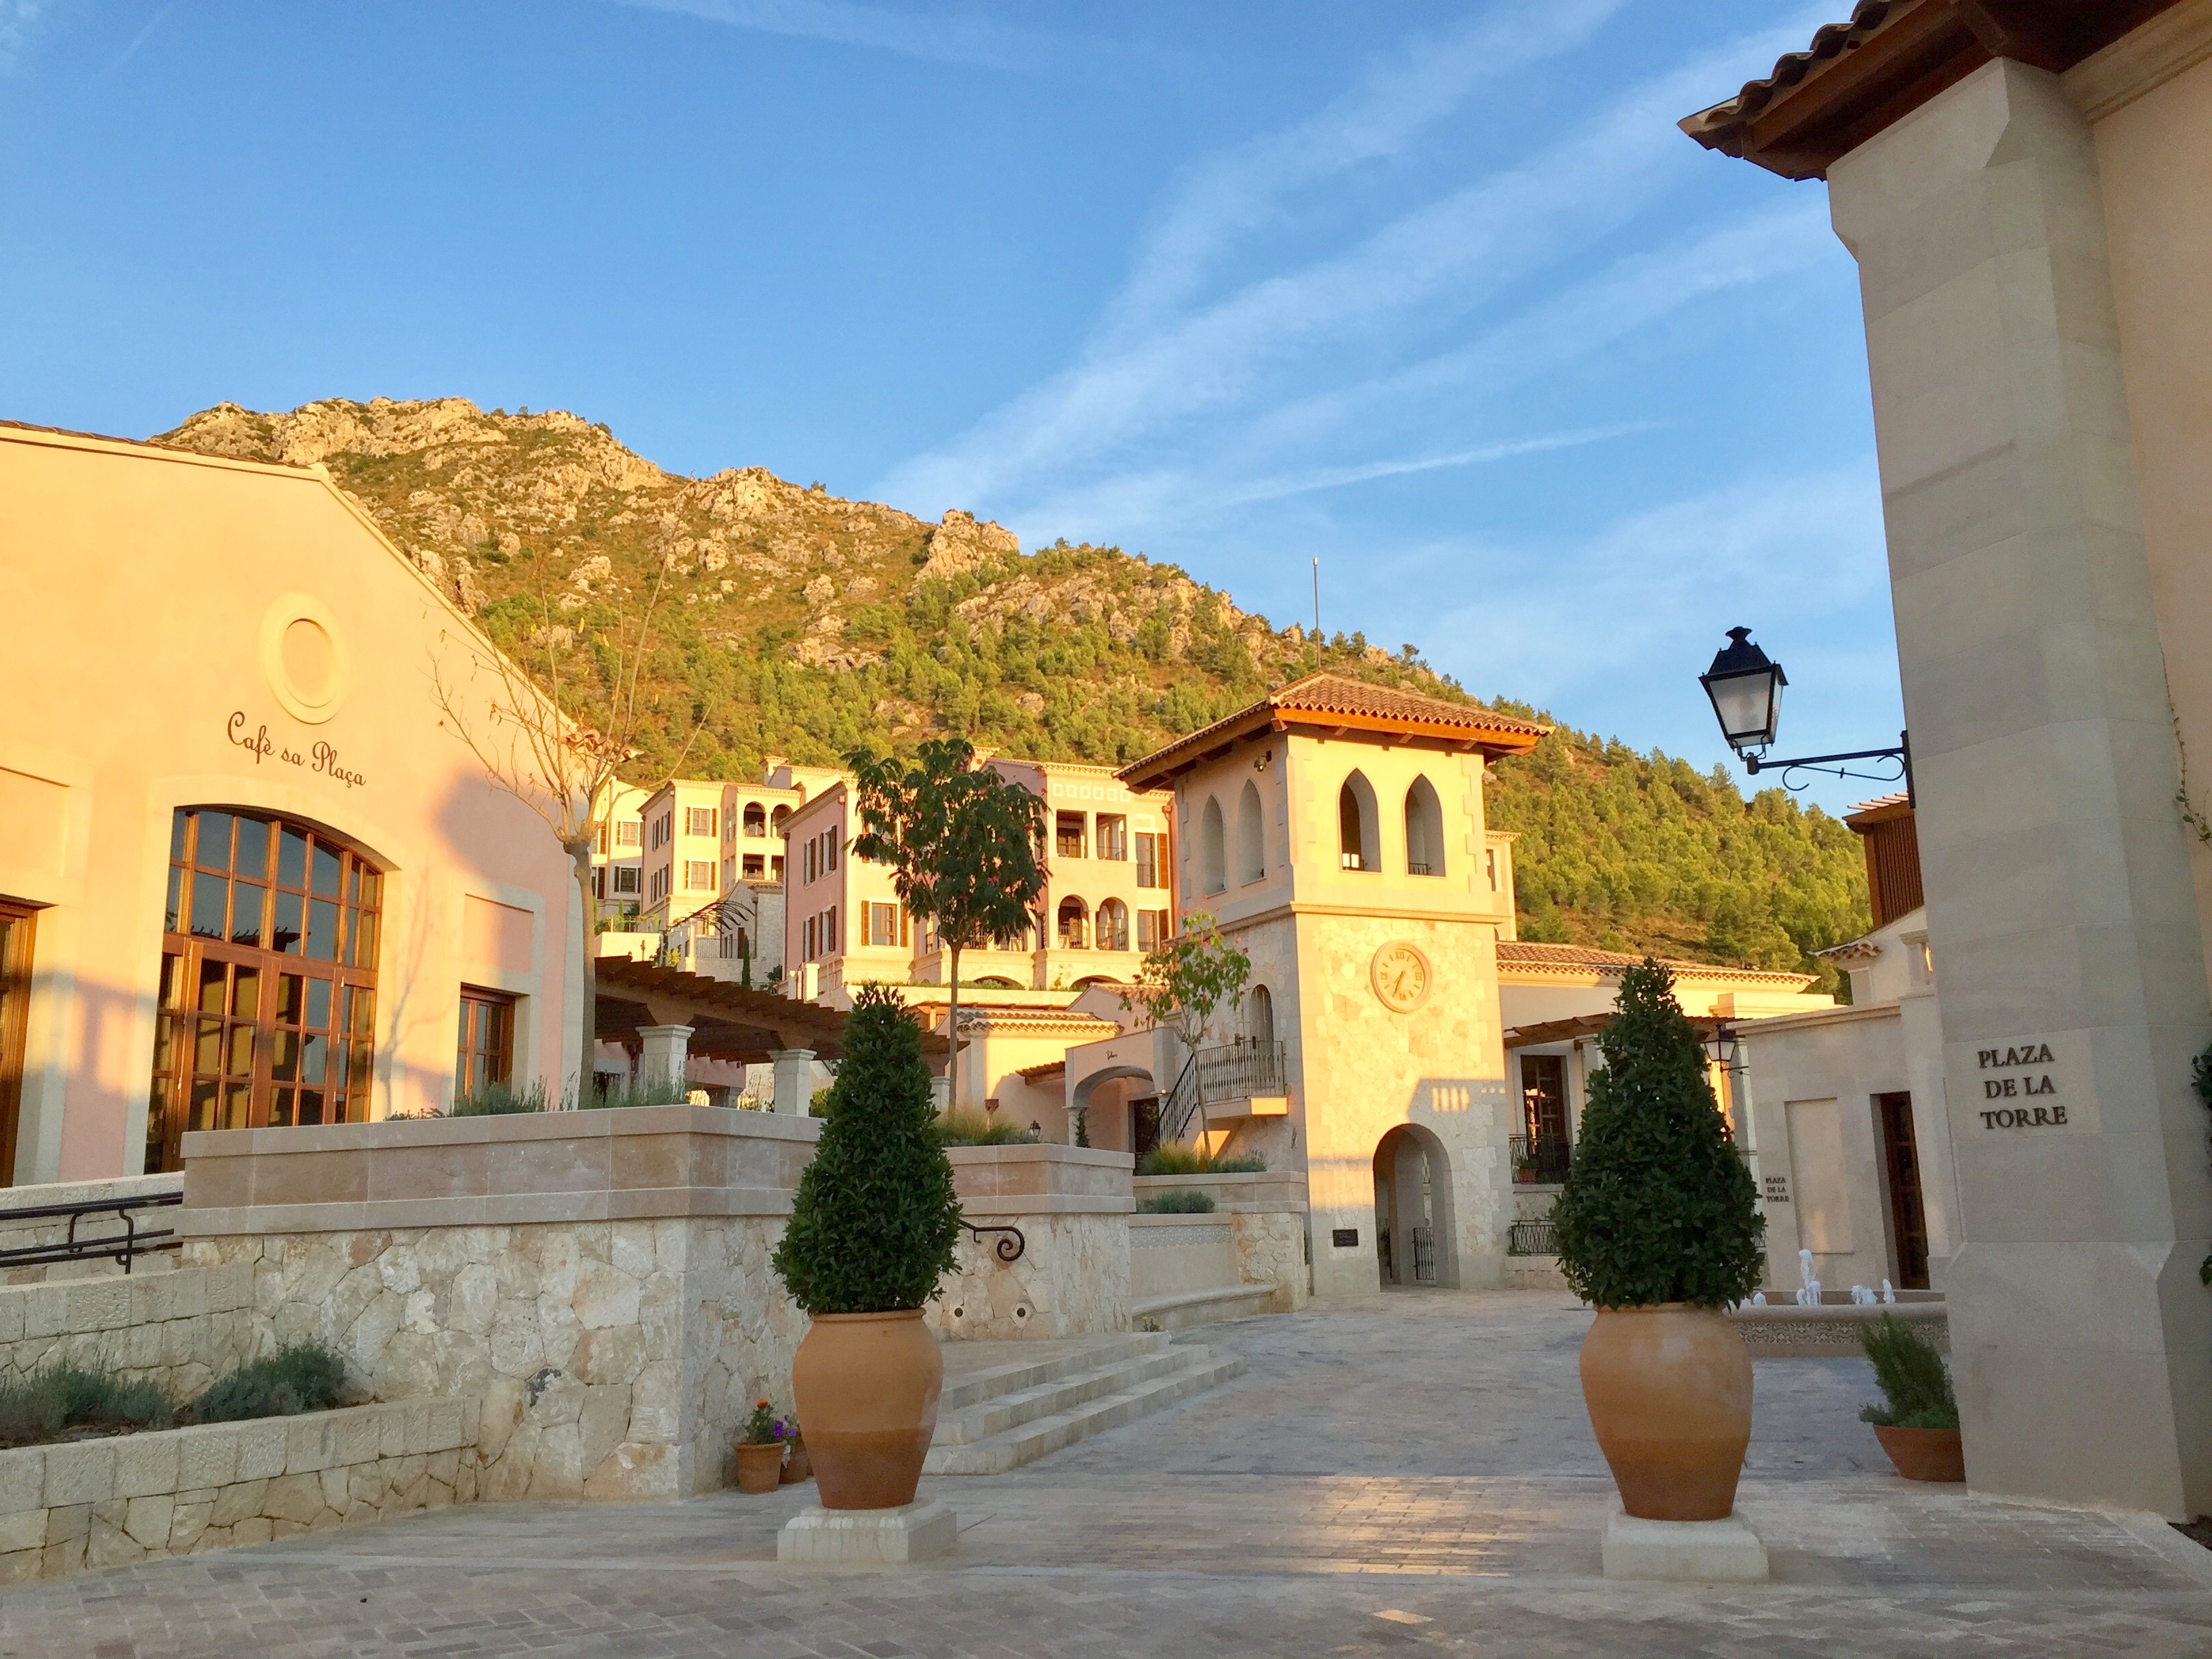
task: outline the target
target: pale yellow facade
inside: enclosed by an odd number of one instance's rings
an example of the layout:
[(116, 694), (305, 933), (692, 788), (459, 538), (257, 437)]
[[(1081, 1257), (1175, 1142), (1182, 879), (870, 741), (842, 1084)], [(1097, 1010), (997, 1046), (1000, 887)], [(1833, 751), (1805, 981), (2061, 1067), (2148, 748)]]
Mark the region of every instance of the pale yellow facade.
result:
[(434, 670), (452, 685), (461, 717), (489, 728), (489, 643), (318, 468), (252, 464), (36, 429), (0, 427), (0, 587), (19, 621), (0, 659), (0, 917), (9, 917), (11, 975), (0, 1055), (14, 1153), (0, 1178), (22, 1182), (113, 1177), (171, 1159), (184, 1127), (379, 1118), (445, 1105), (453, 1097), (472, 1005), (504, 1012), (483, 1017), (487, 1061), (560, 1097), (581, 1064), (572, 1023), (583, 907), (569, 862), (541, 817), (492, 785), (433, 700)]

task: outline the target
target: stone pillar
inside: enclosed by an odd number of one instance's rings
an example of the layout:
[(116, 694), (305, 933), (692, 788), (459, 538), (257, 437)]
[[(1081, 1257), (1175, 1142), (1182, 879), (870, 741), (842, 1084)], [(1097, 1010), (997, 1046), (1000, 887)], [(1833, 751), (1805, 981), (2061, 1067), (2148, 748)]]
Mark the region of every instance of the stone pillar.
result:
[(681, 1085), (686, 1078), (688, 1067), (688, 1042), (695, 1028), (682, 1024), (638, 1027), (641, 1054), (636, 1068), (640, 1084), (672, 1079)]
[(2197, 1280), (2212, 1224), (2203, 1109), (2190, 1095), (2190, 1058), (2207, 1040), (2207, 979), (2177, 795), (2178, 769), (2144, 544), (2095, 155), (2087, 128), (2049, 75), (2002, 59), (1986, 65), (1842, 160), (1829, 173), (1833, 222), (1860, 265), (1904, 699), (1913, 744), (1922, 851), (1959, 1202), (1959, 1248), (1936, 1283), (1948, 1295), (1970, 1484), (1979, 1492), (2191, 1516), (2212, 1508), (2212, 1299)]
[(938, 1113), (941, 1115), (948, 1110), (951, 1103), (951, 1079), (947, 1076), (940, 1074), (931, 1077), (931, 1085), (933, 1103)]
[(806, 1116), (811, 1108), (811, 1066), (815, 1057), (814, 1050), (787, 1049), (771, 1052), (775, 1081), (775, 1111), (782, 1114)]

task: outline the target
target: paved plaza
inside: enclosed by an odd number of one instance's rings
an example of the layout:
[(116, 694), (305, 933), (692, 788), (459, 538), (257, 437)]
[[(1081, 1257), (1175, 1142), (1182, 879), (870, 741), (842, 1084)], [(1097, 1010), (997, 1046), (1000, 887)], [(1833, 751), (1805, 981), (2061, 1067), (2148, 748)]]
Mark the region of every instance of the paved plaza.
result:
[(291, 1541), (30, 1585), (0, 1595), (0, 1656), (602, 1656), (918, 1659), (1261, 1655), (2212, 1655), (2212, 1554), (2144, 1518), (2086, 1516), (1967, 1499), (1958, 1488), (1911, 1486), (1894, 1477), (1856, 1410), (1875, 1390), (1862, 1361), (1762, 1361), (1741, 1509), (1769, 1544), (1776, 1582), (1731, 1589), (1609, 1584), (1600, 1577), (1598, 1536), (1612, 1494), (1577, 1391), (1576, 1352), (1589, 1316), (1559, 1296), (1411, 1292), (1202, 1329), (1193, 1339), (1243, 1355), (1249, 1370), (1233, 1383), (1004, 1476), (927, 1481), (961, 1512), (962, 1548), (951, 1561), (878, 1571), (777, 1566), (775, 1531), (813, 1489), (641, 1506), (479, 1505)]

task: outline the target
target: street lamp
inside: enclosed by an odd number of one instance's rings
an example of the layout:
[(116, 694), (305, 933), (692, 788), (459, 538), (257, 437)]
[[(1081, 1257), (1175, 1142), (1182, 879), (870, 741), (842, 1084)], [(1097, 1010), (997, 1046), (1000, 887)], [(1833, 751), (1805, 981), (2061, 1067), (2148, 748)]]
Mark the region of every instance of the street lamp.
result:
[[(1806, 787), (1805, 781), (1792, 781), (1791, 772), (1810, 770), (1879, 782), (1904, 782), (1909, 800), (1914, 793), (1908, 734), (1901, 733), (1899, 746), (1777, 760), (1766, 759), (1766, 751), (1776, 741), (1782, 690), (1789, 684), (1782, 668), (1750, 639), (1750, 629), (1739, 627), (1728, 630), (1729, 643), (1717, 653), (1709, 670), (1699, 678), (1728, 744), (1754, 776), (1763, 770), (1781, 770), (1784, 786), (1794, 791)], [(1833, 763), (1855, 760), (1889, 760), (1899, 763), (1899, 773), (1885, 775), (1855, 772)]]
[(1729, 644), (1717, 653), (1709, 671), (1700, 678), (1728, 743), (1741, 757), (1747, 749), (1763, 751), (1775, 741), (1782, 691), (1788, 683), (1784, 672), (1749, 638), (1750, 629), (1740, 627), (1729, 630)]

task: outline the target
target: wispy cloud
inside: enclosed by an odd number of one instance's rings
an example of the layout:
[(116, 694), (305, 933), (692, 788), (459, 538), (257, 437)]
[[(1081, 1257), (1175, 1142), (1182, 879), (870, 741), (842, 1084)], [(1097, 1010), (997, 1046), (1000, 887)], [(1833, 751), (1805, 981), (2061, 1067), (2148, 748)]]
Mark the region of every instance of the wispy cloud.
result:
[(129, 63), (161, 25), (175, 8), (173, 0), (171, 3), (163, 4), (148, 20), (135, 34), (121, 53), (100, 72), (104, 75), (112, 75)]
[(1218, 493), (1216, 497), (1223, 505), (1240, 505), (1336, 488), (1383, 478), (1484, 464), (1522, 456), (1576, 447), (1652, 428), (1658, 422), (1642, 421), (1493, 443), (1444, 454), (1315, 469), (1255, 480)]
[(1540, 9), (1498, 9), (1476, 14), (1453, 28), (1416, 36), (1370, 65), (1352, 87), (1310, 118), (1218, 153), (1186, 169), (1136, 252), (1130, 276), (1109, 307), (1102, 333), (1108, 337), (1145, 330), (1191, 299), (1235, 240), (1264, 227), (1281, 213), (1285, 198), (1402, 151), (1417, 137), (1461, 106), (1483, 82), (1501, 79), (1585, 42), (1626, 0), (1558, 0)]
[(620, 0), (623, 4), (685, 15), (744, 30), (872, 48), (921, 59), (1006, 68), (1027, 67), (1051, 53), (1044, 36), (1009, 27), (973, 7), (946, 7), (913, 10), (855, 3), (851, 0)]
[[(1481, 599), (1425, 619), (1437, 645), (1429, 654), (1439, 665), (1484, 686), (1510, 686), (1516, 696), (1592, 706), (1613, 687), (1671, 683), (1701, 669), (1725, 626), (1742, 621), (1759, 626), (1762, 640), (1803, 656), (1835, 632), (1834, 617), (1875, 603), (1886, 590), (1886, 569), (1880, 494), (1863, 457), (1846, 465), (1742, 481), (1629, 513), (1582, 538), (1437, 546), (1407, 555), (1401, 578), (1440, 564), (1480, 573)], [(1729, 594), (1757, 594), (1760, 614), (1744, 617), (1715, 609)]]
[(1536, 154), (1392, 220), (1340, 251), (1250, 283), (1215, 302), (1164, 316), (1149, 331), (1135, 331), (1133, 321), (1155, 311), (1201, 261), (1200, 238), (1184, 238), (1176, 260), (1152, 259), (1132, 289), (1146, 297), (1109, 308), (1114, 319), (1074, 365), (1003, 406), (943, 450), (903, 463), (881, 485), (889, 498), (925, 507), (1003, 501), (1046, 479), (1063, 480), (1126, 446), (1252, 394), (1261, 378), (1297, 353), (1413, 317), (1432, 327), (1440, 314), (1462, 314), (1612, 233), (1648, 203), (1656, 180), (1667, 168), (1691, 164), (1671, 122), (1735, 65), (1797, 37), (1778, 28), (1691, 61), (1638, 85)]
[(53, 0), (0, 0), (0, 70), (14, 68), (24, 46), (40, 20), (58, 9)]

